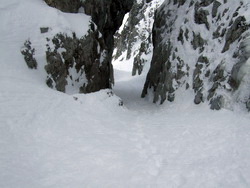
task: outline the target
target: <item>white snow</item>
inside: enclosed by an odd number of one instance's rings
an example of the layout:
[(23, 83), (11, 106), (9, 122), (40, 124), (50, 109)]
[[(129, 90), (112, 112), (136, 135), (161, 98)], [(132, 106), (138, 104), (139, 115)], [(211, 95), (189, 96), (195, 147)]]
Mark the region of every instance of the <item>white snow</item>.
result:
[[(214, 111), (209, 110), (206, 104), (195, 106), (191, 101), (192, 94), (178, 92), (179, 96), (174, 103), (166, 103), (160, 106), (153, 104), (146, 99), (140, 99), (140, 95), (146, 75), (131, 77), (131, 70), (117, 70), (114, 63), (116, 82), (114, 90), (115, 96), (108, 90), (85, 95), (79, 94), (68, 95), (48, 88), (41, 77), (42, 66), (37, 70), (29, 70), (26, 65), (20, 52), (23, 42), (29, 37), (36, 41), (38, 46), (42, 40), (39, 31), (40, 24), (49, 25), (52, 29), (57, 28), (66, 32), (71, 29), (71, 22), (74, 16), (88, 19), (84, 14), (66, 14), (48, 7), (41, 0), (2, 0), (0, 6), (0, 117), (0, 188), (38, 188), (51, 187), (55, 188), (86, 187), (143, 188), (147, 187), (172, 188), (178, 187), (185, 188), (217, 188), (228, 187), (246, 188), (250, 187), (250, 114), (240, 110), (234, 112), (226, 110)], [(125, 102), (123, 107), (119, 106), (119, 96)], [(40, 53), (39, 57), (43, 60), (44, 54)]]

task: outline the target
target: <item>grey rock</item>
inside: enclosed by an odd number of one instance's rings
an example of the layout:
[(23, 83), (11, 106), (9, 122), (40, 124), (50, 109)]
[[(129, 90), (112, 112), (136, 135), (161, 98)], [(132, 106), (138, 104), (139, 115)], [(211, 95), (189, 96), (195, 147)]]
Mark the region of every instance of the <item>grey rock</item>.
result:
[(184, 40), (183, 35), (184, 32), (181, 27), (177, 40), (179, 41), (183, 44), (184, 44)]
[(199, 48), (199, 51), (202, 52), (204, 51), (204, 45), (208, 44), (207, 43), (207, 41), (206, 41), (201, 37), (200, 33), (196, 34), (197, 33), (193, 32), (193, 41), (192, 39), (191, 44), (195, 50), (198, 48)]
[(250, 100), (249, 98), (246, 104), (246, 108), (248, 109), (249, 112), (250, 110)]
[(49, 30), (49, 28), (47, 27), (42, 27), (41, 26), (40, 31), (42, 34), (44, 33), (47, 33)]
[(178, 6), (184, 5), (183, 4), (187, 1), (185, 0), (174, 0), (174, 4), (178, 4)]
[(46, 82), (49, 87), (53, 88), (53, 84), (57, 90), (63, 92), (65, 92), (65, 87), (67, 84), (67, 83), (66, 79), (68, 75), (67, 70), (67, 64), (63, 62), (63, 59), (61, 55), (57, 50), (53, 51), (50, 51), (48, 48), (48, 51), (46, 53), (47, 64), (45, 67), (45, 69), (48, 74), (48, 76)]
[(204, 102), (203, 95), (201, 91), (198, 91), (195, 96), (194, 103), (197, 104), (201, 104), (199, 103)]
[[(221, 37), (221, 32), (220, 34), (221, 27), (219, 25), (217, 29), (214, 33), (213, 31), (213, 39), (217, 39), (217, 38)], [(222, 35), (222, 37), (223, 37), (223, 36)]]
[(217, 96), (217, 97), (211, 100), (210, 103), (210, 109), (215, 110), (219, 110), (223, 107), (223, 103), (224, 101), (222, 96)]
[(189, 39), (189, 31), (190, 30), (186, 29), (185, 34), (184, 34), (187, 42)]
[(228, 30), (226, 36), (226, 42), (224, 47), (222, 51), (222, 53), (226, 52), (229, 48), (231, 44), (237, 40), (242, 34), (243, 33), (247, 30), (248, 30), (249, 27), (250, 26), (246, 24), (246, 20), (244, 16), (240, 16), (236, 18), (232, 25)]
[(35, 50), (36, 49), (32, 48), (31, 43), (28, 39), (26, 42), (25, 40), (24, 46), (21, 51), (22, 55), (24, 55), (24, 59), (28, 67), (28, 68), (33, 69), (37, 69), (37, 62), (35, 58), (34, 59)]
[(210, 100), (211, 108), (212, 109), (216, 109), (218, 110), (223, 107), (223, 103), (221, 102), (225, 99), (224, 98), (221, 94), (218, 98), (217, 94), (217, 90), (223, 87), (222, 86), (221, 82), (222, 83), (227, 80), (228, 75), (225, 74), (224, 66), (224, 62), (221, 62), (221, 64), (219, 64), (213, 72), (210, 78), (210, 82), (211, 80), (213, 84), (212, 86), (208, 91), (208, 95), (207, 100)]
[(143, 57), (143, 54), (148, 54), (149, 52), (147, 51), (149, 47), (150, 43), (151, 42), (144, 42), (146, 41), (142, 42), (140, 47), (139, 52), (134, 59), (132, 72), (132, 76), (136, 75), (137, 72), (139, 76), (142, 73), (143, 69), (144, 66), (147, 60), (146, 61)]
[(214, 82), (226, 80), (225, 79), (224, 71), (225, 73), (224, 66), (224, 62), (221, 62), (216, 68), (213, 72), (213, 74), (211, 78), (212, 81)]
[(209, 64), (209, 60), (208, 57), (201, 55), (201, 57), (200, 55), (197, 61), (197, 62), (207, 65)]
[(195, 11), (194, 19), (195, 23), (200, 24), (205, 24), (206, 27), (209, 31), (210, 27), (207, 19), (207, 17), (209, 14), (209, 12), (208, 11), (201, 8), (196, 8)]
[(195, 92), (196, 93), (194, 102), (196, 103), (194, 104), (201, 104), (199, 103), (204, 102), (204, 98), (202, 93), (203, 89), (204, 81), (201, 76), (202, 74), (202, 70), (203, 68), (208, 66), (209, 65), (209, 61), (207, 57), (200, 55), (198, 59), (196, 64), (195, 69), (193, 73), (193, 89)]
[(203, 7), (207, 7), (208, 6), (214, 2), (214, 0), (200, 0), (199, 6)]
[(221, 3), (215, 0), (213, 4), (212, 12), (212, 16), (213, 18), (217, 16), (218, 9), (221, 5)]

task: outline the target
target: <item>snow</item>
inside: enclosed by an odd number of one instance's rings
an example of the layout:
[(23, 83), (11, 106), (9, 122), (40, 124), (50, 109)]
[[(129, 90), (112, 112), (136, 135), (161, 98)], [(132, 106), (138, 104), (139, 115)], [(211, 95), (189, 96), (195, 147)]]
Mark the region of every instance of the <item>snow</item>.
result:
[[(2, 0), (0, 7), (0, 53), (0, 156), (0, 188), (14, 188), (18, 187), (33, 188), (56, 187), (60, 188), (75, 187), (122, 187), (160, 187), (183, 187), (191, 188), (200, 187), (209, 188), (233, 187), (246, 188), (250, 186), (250, 114), (240, 110), (232, 112), (228, 110), (214, 111), (209, 110), (206, 104), (196, 106), (190, 102), (191, 94), (178, 92), (181, 96), (173, 103), (165, 103), (161, 105), (152, 104), (148, 99), (140, 99), (140, 95), (146, 75), (131, 77), (131, 69), (118, 71), (114, 63), (116, 82), (114, 90), (115, 96), (109, 89), (87, 95), (79, 94), (68, 95), (49, 89), (40, 75), (43, 75), (42, 68), (37, 70), (29, 70), (26, 66), (20, 51), (24, 41), (29, 37), (37, 41), (37, 46), (42, 40), (37, 30), (40, 26), (42, 18), (47, 21), (51, 28), (57, 27), (66, 32), (68, 31), (66, 25), (70, 26), (72, 19), (67, 19), (72, 14), (65, 14), (48, 7), (40, 0)], [(124, 106), (119, 106), (120, 98), (123, 98)], [(76, 19), (78, 16), (88, 19), (82, 14), (76, 14)], [(52, 14), (56, 16), (51, 19), (45, 19)], [(61, 16), (62, 22), (56, 22), (57, 18)], [(39, 11), (46, 12), (45, 16)], [(44, 58), (42, 52), (39, 57)]]

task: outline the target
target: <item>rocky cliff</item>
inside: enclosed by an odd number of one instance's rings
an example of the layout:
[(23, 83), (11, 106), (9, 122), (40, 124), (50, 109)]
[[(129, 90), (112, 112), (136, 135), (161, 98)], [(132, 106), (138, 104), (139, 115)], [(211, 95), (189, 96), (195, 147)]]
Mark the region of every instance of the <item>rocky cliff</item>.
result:
[[(92, 92), (107, 88), (111, 88), (113, 83), (113, 70), (111, 62), (114, 43), (114, 34), (118, 29), (122, 23), (123, 17), (131, 8), (133, 4), (133, 0), (72, 0), (44, 0), (48, 5), (67, 13), (78, 13), (79, 11), (91, 16), (91, 22), (83, 27), (89, 27), (88, 33), (85, 36), (77, 37), (74, 32), (72, 34), (58, 33), (52, 37), (47, 37), (46, 54), (46, 62), (45, 69), (48, 75), (46, 81), (48, 86), (62, 92), (66, 92), (68, 86), (70, 85), (81, 92), (86, 93)], [(33, 56), (35, 51), (32, 46), (32, 41), (25, 41), (30, 46), (24, 45), (22, 52), (28, 65), (34, 64), (35, 60)], [(51, 28), (40, 28), (42, 33), (48, 32)], [(80, 27), (83, 23), (79, 23)]]
[(190, 91), (193, 95), (193, 100), (195, 104), (199, 104), (208, 101), (212, 109), (219, 109), (223, 107), (231, 108), (235, 103), (242, 104), (250, 110), (250, 71), (249, 60), (250, 54), (249, 41), (249, 25), (250, 21), (249, 8), (249, 4), (247, 0), (238, 1), (216, 0), (165, 0), (162, 6), (157, 10), (153, 31), (153, 43), (154, 47), (153, 56), (142, 95), (143, 98), (151, 91), (154, 96), (153, 102), (158, 102), (162, 103), (166, 100), (173, 102), (180, 92)]

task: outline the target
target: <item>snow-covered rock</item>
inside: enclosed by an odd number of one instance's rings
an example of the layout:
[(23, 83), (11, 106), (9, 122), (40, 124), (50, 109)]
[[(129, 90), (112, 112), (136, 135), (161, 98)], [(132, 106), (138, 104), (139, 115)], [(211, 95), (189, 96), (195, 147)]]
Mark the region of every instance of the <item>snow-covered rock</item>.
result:
[[(248, 65), (249, 51), (249, 42), (245, 42), (249, 34), (250, 15), (249, 14), (249, 0), (235, 1), (211, 0), (207, 1), (203, 0), (165, 0), (162, 6), (157, 10), (153, 32), (153, 37), (154, 51), (150, 69), (142, 93), (142, 97), (146, 96), (148, 92), (153, 92), (154, 96), (154, 102), (174, 101), (179, 92), (186, 92), (182, 90), (190, 90), (194, 93), (192, 99), (197, 105), (208, 100), (212, 109), (219, 109), (223, 107), (227, 107), (232, 108), (234, 103), (239, 101), (244, 105), (248, 104), (250, 94), (249, 85), (246, 78), (249, 77)], [(238, 94), (239, 93), (244, 93), (244, 97)]]
[[(76, 30), (74, 28), (70, 28), (71, 32), (67, 32), (64, 30), (60, 30), (52, 35), (51, 34), (51, 30), (55, 30), (55, 27), (49, 27), (49, 25), (43, 25), (40, 29), (40, 34), (39, 38), (43, 38), (45, 42), (40, 45), (44, 45), (40, 53), (46, 53), (46, 59), (45, 68), (47, 75), (46, 82), (48, 86), (62, 92), (72, 93), (72, 91), (77, 92), (89, 93), (112, 87), (113, 82), (113, 68), (111, 62), (114, 42), (113, 35), (122, 23), (124, 14), (129, 11), (133, 4), (133, 0), (121, 1), (106, 0), (108, 1), (90, 0), (83, 1), (79, 0), (65, 0), (61, 1), (55, 0), (44, 0), (48, 5), (67, 13), (60, 13), (66, 15), (68, 14), (74, 16), (81, 15), (86, 17), (91, 16), (91, 20), (84, 19), (75, 21), (69, 19), (68, 22), (75, 22), (78, 26)], [(29, 41), (29, 37), (26, 39), (29, 43), (30, 49), (24, 48), (22, 52), (26, 61), (27, 65), (31, 64), (30, 59), (34, 59), (38, 64), (42, 64), (34, 58), (36, 49), (37, 50), (33, 43), (40, 43), (35, 39)], [(76, 32), (82, 27), (84, 27), (85, 32), (80, 35)], [(50, 19), (61, 19), (56, 17), (51, 17)]]

